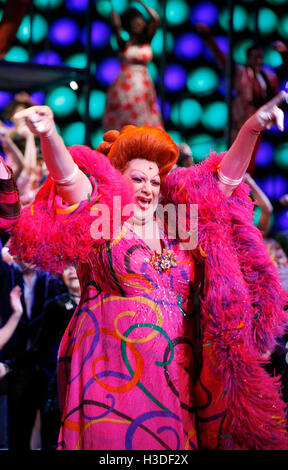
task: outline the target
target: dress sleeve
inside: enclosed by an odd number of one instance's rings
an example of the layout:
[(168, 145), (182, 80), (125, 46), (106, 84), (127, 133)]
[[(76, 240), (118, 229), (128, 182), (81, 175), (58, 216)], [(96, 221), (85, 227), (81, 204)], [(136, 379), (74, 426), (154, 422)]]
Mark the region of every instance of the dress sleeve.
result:
[(18, 191), (13, 176), (8, 179), (0, 179), (0, 232), (5, 230), (9, 230), (16, 223), (20, 216), (20, 207)]
[[(68, 149), (79, 168), (90, 178), (92, 186), (92, 193), (87, 195), (86, 199), (76, 204), (68, 206), (56, 193), (56, 186), (50, 175), (39, 191), (33, 204), (23, 209), (22, 216), (14, 228), (10, 241), (9, 248), (11, 254), (19, 260), (36, 265), (38, 269), (44, 270), (53, 273), (61, 273), (66, 266), (83, 262), (87, 262), (92, 249), (97, 249), (106, 239), (110, 239), (118, 227), (113, 226), (113, 212), (116, 208), (120, 214), (118, 218), (119, 229), (125, 219), (122, 215), (122, 208), (133, 202), (133, 193), (131, 183), (117, 170), (112, 166), (106, 156), (85, 146), (73, 146)], [(101, 223), (99, 226), (99, 216), (107, 229), (101, 233)]]

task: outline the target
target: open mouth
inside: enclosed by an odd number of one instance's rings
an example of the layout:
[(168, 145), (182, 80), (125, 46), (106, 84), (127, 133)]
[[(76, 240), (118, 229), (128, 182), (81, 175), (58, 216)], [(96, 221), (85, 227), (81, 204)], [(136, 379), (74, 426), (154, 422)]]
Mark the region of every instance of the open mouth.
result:
[(137, 200), (137, 204), (141, 209), (145, 210), (149, 208), (152, 202), (152, 199), (150, 199), (142, 197), (138, 197)]

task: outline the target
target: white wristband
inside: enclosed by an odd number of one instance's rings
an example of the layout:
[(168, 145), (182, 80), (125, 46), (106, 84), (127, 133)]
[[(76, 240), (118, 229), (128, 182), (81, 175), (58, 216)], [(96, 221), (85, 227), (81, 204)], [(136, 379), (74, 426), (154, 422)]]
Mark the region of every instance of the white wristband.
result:
[(54, 182), (57, 184), (63, 185), (71, 182), (76, 176), (79, 170), (79, 168), (74, 162), (74, 171), (69, 176), (59, 179), (57, 179), (53, 178)]
[(226, 185), (232, 186), (235, 187), (239, 185), (242, 182), (243, 178), (244, 177), (242, 177), (238, 179), (232, 179), (226, 176), (222, 173), (220, 169), (219, 168), (218, 173), (219, 181)]

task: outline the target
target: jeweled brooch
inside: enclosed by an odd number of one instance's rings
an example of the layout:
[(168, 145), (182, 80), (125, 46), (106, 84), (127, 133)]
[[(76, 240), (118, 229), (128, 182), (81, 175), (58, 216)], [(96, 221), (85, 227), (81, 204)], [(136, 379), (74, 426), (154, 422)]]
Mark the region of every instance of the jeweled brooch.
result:
[(154, 269), (160, 272), (164, 271), (168, 271), (171, 268), (177, 265), (177, 258), (175, 254), (172, 250), (168, 249), (163, 249), (163, 252), (155, 251), (153, 254), (150, 260), (150, 264), (152, 265)]

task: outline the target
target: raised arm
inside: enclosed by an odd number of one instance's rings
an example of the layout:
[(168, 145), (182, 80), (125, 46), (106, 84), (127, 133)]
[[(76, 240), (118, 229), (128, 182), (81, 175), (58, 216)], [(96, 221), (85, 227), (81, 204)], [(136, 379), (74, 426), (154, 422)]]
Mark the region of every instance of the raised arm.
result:
[(121, 17), (116, 12), (112, 6), (111, 15), (111, 21), (116, 33), (117, 41), (120, 48), (122, 48), (125, 44), (125, 42), (122, 37), (121, 33), (123, 28), (122, 27)]
[(219, 67), (223, 70), (225, 70), (227, 58), (226, 54), (220, 49), (217, 43), (217, 42), (213, 36), (210, 27), (205, 24), (199, 23), (198, 22), (195, 26), (196, 31), (201, 37), (209, 49), (210, 49), (218, 63)]
[(287, 102), (288, 94), (282, 90), (279, 94), (263, 106), (246, 121), (240, 130), (236, 139), (221, 161), (218, 172), (219, 182), (220, 189), (229, 197), (237, 185), (241, 182), (243, 177), (246, 172), (254, 149), (259, 136), (263, 130), (271, 128), (275, 123), (282, 132), (284, 129), (284, 112), (278, 107), (285, 99)]
[(32, 133), (40, 135), (42, 153), (50, 174), (56, 184), (57, 192), (67, 203), (74, 204), (87, 199), (88, 195), (91, 194), (92, 188), (91, 184), (87, 176), (78, 168), (60, 136), (57, 132), (52, 111), (49, 107), (45, 106), (34, 106), (21, 111), (14, 115), (15, 119), (25, 118), (28, 126)]
[(24, 156), (21, 151), (13, 141), (8, 134), (7, 130), (4, 126), (0, 124), (0, 136), (2, 144), (3, 150), (5, 154), (10, 153), (12, 157), (13, 161), (15, 165), (15, 168), (13, 168), (13, 174), (16, 181), (24, 168)]
[(23, 313), (23, 308), (21, 302), (21, 297), (22, 293), (21, 289), (17, 284), (10, 293), (10, 302), (12, 310), (12, 313), (8, 320), (2, 328), (0, 328), (0, 348), (1, 350), (10, 339), (15, 331), (16, 328)]
[(160, 17), (156, 11), (153, 8), (146, 6), (142, 0), (138, 0), (138, 1), (143, 7), (146, 10), (150, 17), (150, 21), (149, 21), (147, 34), (149, 42), (152, 40), (154, 35), (155, 35), (156, 31), (160, 24)]
[(260, 209), (260, 215), (259, 220), (257, 226), (259, 230), (263, 232), (263, 236), (267, 235), (270, 227), (271, 215), (273, 212), (273, 207), (269, 199), (266, 195), (257, 184), (253, 178), (248, 174), (250, 173), (245, 173), (243, 180), (250, 186), (251, 190), (252, 196), (257, 202)]

